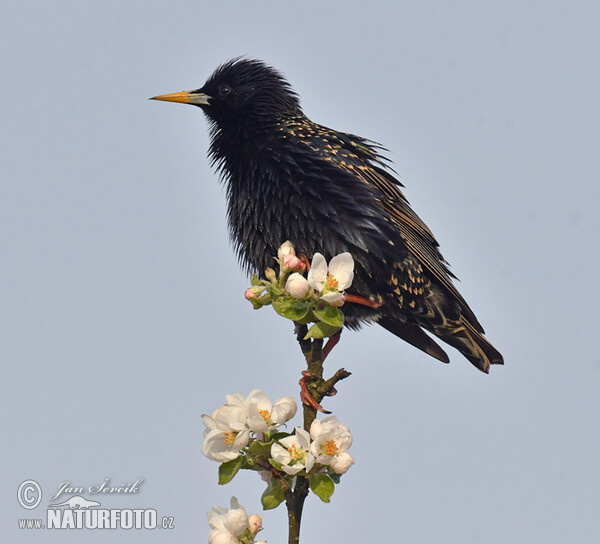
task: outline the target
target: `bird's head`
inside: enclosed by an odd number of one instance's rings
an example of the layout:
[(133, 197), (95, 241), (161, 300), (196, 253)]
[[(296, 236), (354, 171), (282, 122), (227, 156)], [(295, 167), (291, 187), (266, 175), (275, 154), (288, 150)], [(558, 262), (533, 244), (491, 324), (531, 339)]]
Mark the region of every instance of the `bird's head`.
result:
[(202, 87), (196, 90), (156, 96), (154, 100), (178, 102), (199, 106), (219, 129), (238, 128), (252, 131), (252, 127), (268, 126), (282, 118), (292, 115), (296, 115), (301, 112), (298, 97), (284, 77), (275, 69), (259, 60), (239, 58), (225, 63), (214, 72)]

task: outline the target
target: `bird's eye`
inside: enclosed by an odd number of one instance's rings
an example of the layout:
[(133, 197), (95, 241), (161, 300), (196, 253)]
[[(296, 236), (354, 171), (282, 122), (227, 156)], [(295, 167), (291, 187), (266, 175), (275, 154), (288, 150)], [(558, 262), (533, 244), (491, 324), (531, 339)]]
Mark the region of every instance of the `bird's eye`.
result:
[(226, 96), (230, 94), (231, 92), (231, 87), (230, 87), (227, 85), (223, 85), (219, 88), (219, 92), (220, 96)]

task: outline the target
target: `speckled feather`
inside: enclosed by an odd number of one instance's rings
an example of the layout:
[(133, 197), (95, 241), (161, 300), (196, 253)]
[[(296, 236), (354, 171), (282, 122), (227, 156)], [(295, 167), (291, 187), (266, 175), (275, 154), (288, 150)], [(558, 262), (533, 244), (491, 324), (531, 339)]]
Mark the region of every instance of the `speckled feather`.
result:
[(274, 264), (273, 257), (282, 241), (290, 240), (298, 252), (311, 258), (316, 251), (328, 258), (348, 250), (355, 260), (355, 278), (350, 292), (384, 304), (378, 309), (347, 303), (344, 307), (348, 327), (356, 328), (365, 320), (377, 321), (386, 329), (440, 360), (448, 362), (448, 356), (423, 328), (456, 348), (478, 368), (486, 372), (491, 364), (502, 364), (502, 356), (483, 336), (483, 329), (452, 281), (454, 277), (438, 249), (438, 244), (430, 230), (411, 208), (378, 145), (361, 137), (336, 131), (314, 123), (303, 114), (297, 96), (282, 75), (259, 60), (235, 59), (219, 68), (201, 89), (192, 92), (209, 95), (209, 104), (200, 106), (209, 117), (211, 138), (210, 156), (226, 184), (229, 222), (232, 240), (240, 261), (245, 268), (260, 273)]

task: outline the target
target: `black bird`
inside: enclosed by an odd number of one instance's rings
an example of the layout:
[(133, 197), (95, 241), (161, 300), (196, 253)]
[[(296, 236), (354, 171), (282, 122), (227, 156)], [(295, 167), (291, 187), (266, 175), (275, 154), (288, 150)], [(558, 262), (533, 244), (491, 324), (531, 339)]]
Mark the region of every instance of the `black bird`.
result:
[(400, 189), (402, 185), (394, 176), (381, 153), (382, 148), (373, 141), (351, 134), (336, 131), (313, 122), (304, 115), (297, 95), (280, 72), (258, 60), (238, 58), (221, 65), (200, 89), (158, 96), (153, 99), (193, 104), (200, 107), (209, 119), (211, 142), (209, 155), (226, 184), (229, 228), (238, 256), (246, 268), (260, 273), (271, 265), (281, 243), (290, 239), (298, 253), (310, 258), (318, 251), (328, 259), (342, 252), (349, 251), (355, 260), (355, 277), (351, 290), (369, 304), (346, 304), (344, 311), (347, 326), (358, 328), (363, 321), (375, 321), (392, 333), (443, 362), (450, 362), (447, 354), (424, 330), (459, 350), (478, 369), (488, 373), (491, 364), (503, 364), (502, 356), (483, 335), (484, 331), (471, 309), (455, 287), (451, 273), (430, 230), (412, 209)]

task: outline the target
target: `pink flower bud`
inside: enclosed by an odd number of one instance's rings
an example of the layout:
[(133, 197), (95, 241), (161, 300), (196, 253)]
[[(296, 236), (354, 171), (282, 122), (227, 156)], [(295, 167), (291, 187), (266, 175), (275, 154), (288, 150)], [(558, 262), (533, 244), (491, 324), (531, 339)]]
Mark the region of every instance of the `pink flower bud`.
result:
[(295, 271), (299, 271), (304, 269), (304, 263), (295, 255), (290, 254), (284, 256), (282, 260), (282, 264), (284, 268)]
[(256, 535), (262, 528), (262, 517), (256, 514), (252, 514), (248, 516), (248, 521), (250, 532), (254, 535)]
[(307, 279), (299, 273), (295, 272), (291, 274), (286, 283), (285, 288), (293, 298), (301, 298), (305, 296), (308, 292), (309, 286)]
[(251, 288), (249, 288), (245, 291), (245, 295), (244, 295), (247, 300), (250, 300), (254, 298), (257, 298), (258, 296), (255, 291)]
[(295, 255), (295, 252), (293, 244), (288, 240), (281, 245), (278, 251), (278, 259), (282, 261), (284, 257), (288, 255)]

